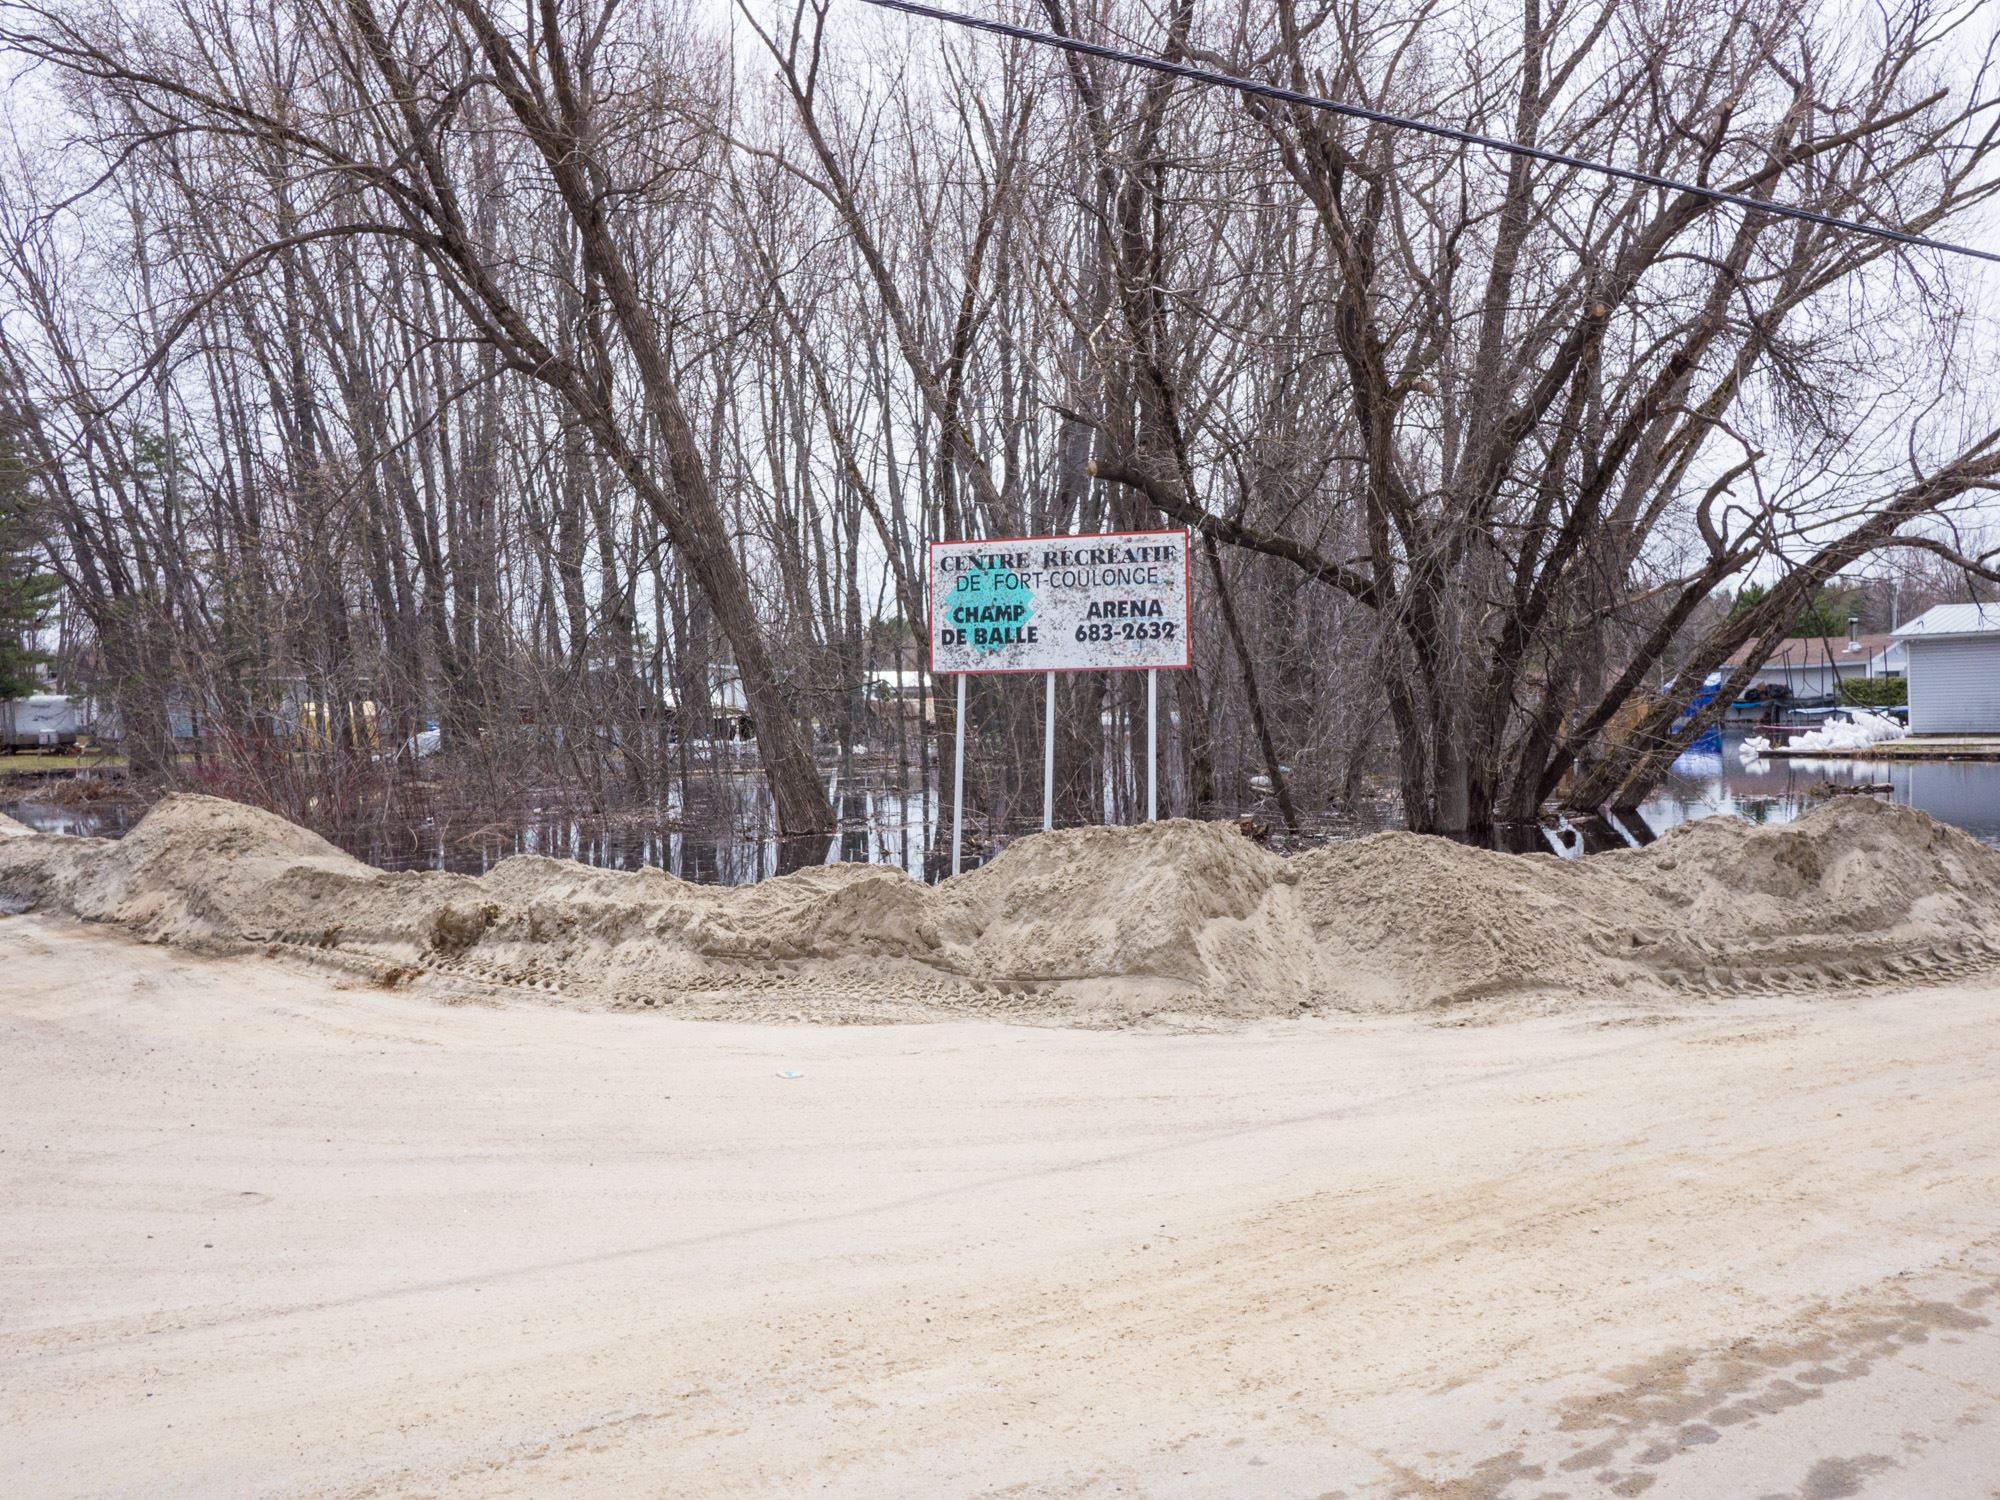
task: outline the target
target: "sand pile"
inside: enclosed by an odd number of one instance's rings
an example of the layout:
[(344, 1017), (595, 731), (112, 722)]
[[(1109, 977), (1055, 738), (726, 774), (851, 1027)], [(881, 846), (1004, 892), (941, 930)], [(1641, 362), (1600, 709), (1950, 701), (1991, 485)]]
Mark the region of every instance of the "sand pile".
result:
[(1177, 820), (1144, 827), (1068, 829), (1019, 841), (994, 862), (940, 886), (931, 901), (943, 965), (955, 973), (1016, 986), (1071, 986), (1096, 1002), (1173, 1006), (1182, 995), (1199, 995), (1204, 1008), (1225, 1014), (1271, 1014), (1320, 1000), (1321, 967), (1298, 895), (1294, 864), (1261, 848), (1226, 825)]
[(2000, 852), (1917, 811), (1861, 797), (1828, 803), (1797, 823), (1759, 827), (1721, 816), (1681, 826), (1647, 848), (1573, 860), (1500, 854), (1397, 833), (1332, 845), (1295, 860), (1323, 960), (1373, 1005), (1393, 1008), (1539, 990), (1587, 994), (1621, 990), (1739, 992), (1959, 973), (2000, 959), (1988, 932), (2000, 917)]
[(169, 797), (119, 842), (26, 834), (0, 839), (0, 900), (116, 924), (159, 942), (306, 953), (378, 981), (539, 990), (589, 1005), (665, 1005), (702, 1014), (866, 1020), (998, 1011), (1113, 1025), (1143, 1016), (1271, 1016), (1315, 1009), (1404, 1010), (1504, 997), (1750, 991), (1942, 977), (2000, 961), (1988, 929), (2000, 926), (2000, 854), (1912, 810), (1845, 798), (1790, 826), (1760, 828), (1720, 818), (1681, 828), (1647, 849), (1577, 861), (1498, 854), (1407, 834), (1375, 835), (1287, 859), (1255, 846), (1227, 825), (1175, 821), (1134, 829), (1073, 829), (1021, 840), (993, 863), (933, 890), (883, 867), (828, 866), (746, 887), (697, 886), (656, 870), (625, 874), (535, 857), (508, 859), (484, 877), (376, 871), (273, 815), (212, 798)]
[(1625, 906), (1623, 884), (1608, 860), (1585, 869), (1578, 862), (1491, 852), (1432, 838), (1392, 832), (1323, 847), (1295, 859), (1301, 900), (1321, 963), (1357, 1005), (1372, 1009), (1397, 1009), (1540, 989), (1601, 986), (1617, 967), (1606, 962), (1598, 939), (1611, 913)]

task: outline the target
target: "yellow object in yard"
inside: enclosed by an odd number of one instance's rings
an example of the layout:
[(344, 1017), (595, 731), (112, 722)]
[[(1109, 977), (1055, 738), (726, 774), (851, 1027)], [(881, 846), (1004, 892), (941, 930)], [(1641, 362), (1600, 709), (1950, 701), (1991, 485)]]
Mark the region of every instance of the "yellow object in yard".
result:
[(376, 704), (369, 700), (330, 705), (310, 701), (300, 704), (296, 734), (299, 742), (304, 748), (316, 750), (339, 749), (362, 749), (372, 751), (379, 749)]

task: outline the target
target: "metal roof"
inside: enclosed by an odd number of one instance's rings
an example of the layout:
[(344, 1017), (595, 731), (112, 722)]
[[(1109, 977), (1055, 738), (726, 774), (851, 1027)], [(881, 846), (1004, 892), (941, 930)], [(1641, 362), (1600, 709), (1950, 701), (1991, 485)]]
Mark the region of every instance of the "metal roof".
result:
[(1949, 636), (1969, 636), (2000, 635), (2000, 604), (1955, 603), (1935, 606), (1897, 630), (1894, 635), (1903, 639)]

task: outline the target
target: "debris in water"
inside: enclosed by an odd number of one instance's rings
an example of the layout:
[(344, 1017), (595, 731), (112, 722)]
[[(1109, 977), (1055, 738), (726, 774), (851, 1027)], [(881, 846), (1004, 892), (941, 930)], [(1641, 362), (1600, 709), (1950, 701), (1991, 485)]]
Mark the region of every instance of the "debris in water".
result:
[(1875, 744), (1906, 737), (1908, 731), (1891, 717), (1862, 710), (1851, 710), (1846, 719), (1831, 717), (1819, 728), (1795, 737), (1785, 748), (1792, 753), (1826, 750), (1845, 750), (1864, 749)]

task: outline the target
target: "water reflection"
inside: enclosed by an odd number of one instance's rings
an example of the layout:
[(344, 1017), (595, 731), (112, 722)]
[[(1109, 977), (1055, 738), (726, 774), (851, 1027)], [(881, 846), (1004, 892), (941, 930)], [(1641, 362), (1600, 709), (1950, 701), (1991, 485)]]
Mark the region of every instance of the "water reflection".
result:
[(73, 806), (29, 800), (0, 802), (0, 811), (36, 832), (91, 837), (118, 837), (128, 830), (145, 812), (144, 806), (121, 800), (96, 801)]
[(1763, 760), (1746, 767), (1738, 755), (1739, 740), (1732, 736), (1719, 753), (1683, 756), (1664, 785), (1639, 811), (1656, 833), (1694, 818), (1724, 813), (1757, 823), (1782, 823), (1800, 816), (1828, 798), (1830, 788), (1887, 785), (1889, 800), (1921, 810), (1988, 843), (2000, 844), (2000, 761), (1928, 761), (1784, 758)]
[[(654, 806), (626, 806), (607, 812), (529, 806), (512, 817), (444, 812), (421, 818), (357, 820), (318, 830), (343, 851), (383, 870), (428, 870), (480, 875), (513, 855), (540, 855), (626, 871), (654, 866), (699, 883), (744, 884), (768, 878), (782, 868), (768, 789), (760, 776), (746, 774), (691, 781), (684, 798), (678, 788)], [(834, 797), (843, 817), (838, 834), (811, 850), (809, 862), (857, 861), (890, 865), (925, 879), (930, 815), (926, 798), (868, 784), (859, 778)], [(146, 813), (145, 802), (113, 798), (72, 803), (34, 798), (0, 801), (0, 811), (38, 832), (107, 837), (122, 836)]]
[(1635, 810), (1591, 816), (1551, 815), (1538, 822), (1497, 825), (1480, 845), (1514, 853), (1551, 853), (1568, 858), (1648, 845), (1674, 826), (1709, 816), (1732, 816), (1755, 824), (1783, 824), (1840, 795), (1875, 795), (1918, 809), (1989, 844), (2000, 845), (2000, 761), (1855, 760), (1842, 757), (1762, 759), (1745, 766), (1739, 752), (1741, 737), (1732, 735), (1703, 750), (1683, 755), (1655, 794)]

